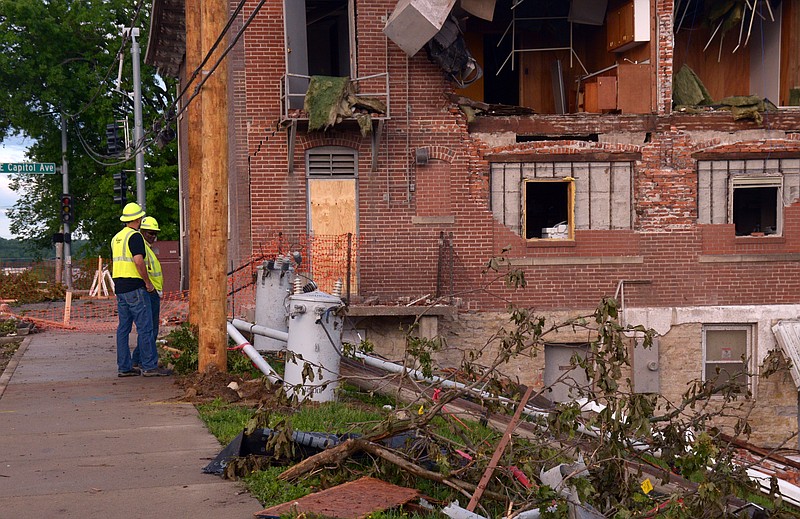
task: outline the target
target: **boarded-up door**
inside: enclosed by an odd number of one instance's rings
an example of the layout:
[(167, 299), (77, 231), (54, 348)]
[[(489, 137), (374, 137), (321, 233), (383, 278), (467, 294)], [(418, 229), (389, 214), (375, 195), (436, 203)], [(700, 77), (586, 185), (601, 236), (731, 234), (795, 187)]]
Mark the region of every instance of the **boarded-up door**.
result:
[(343, 292), (347, 293), (348, 265), (349, 258), (349, 267), (350, 295), (357, 295), (357, 195), (356, 160), (355, 151), (349, 148), (329, 147), (310, 149), (307, 154), (308, 174), (308, 229), (311, 237), (310, 262), (315, 282), (324, 290), (331, 291), (336, 280), (340, 279), (344, 282)]

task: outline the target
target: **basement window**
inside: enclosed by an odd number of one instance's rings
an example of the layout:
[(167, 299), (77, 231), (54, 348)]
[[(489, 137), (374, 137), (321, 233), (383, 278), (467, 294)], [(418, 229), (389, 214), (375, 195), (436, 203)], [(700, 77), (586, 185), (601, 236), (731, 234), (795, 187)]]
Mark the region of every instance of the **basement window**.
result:
[(573, 235), (574, 224), (572, 216), (573, 212), (574, 186), (572, 177), (557, 180), (533, 180), (524, 182), (524, 230), (526, 239), (571, 239)]
[(732, 215), (732, 223), (734, 223), (736, 236), (757, 236), (778, 234), (780, 228), (778, 216), (783, 213), (779, 210), (781, 194), (781, 178), (769, 177), (747, 178), (733, 178)]
[(714, 381), (714, 388), (719, 388), (729, 383), (733, 384), (743, 390), (749, 388), (748, 362), (752, 349), (752, 325), (704, 325), (703, 330), (703, 381)]

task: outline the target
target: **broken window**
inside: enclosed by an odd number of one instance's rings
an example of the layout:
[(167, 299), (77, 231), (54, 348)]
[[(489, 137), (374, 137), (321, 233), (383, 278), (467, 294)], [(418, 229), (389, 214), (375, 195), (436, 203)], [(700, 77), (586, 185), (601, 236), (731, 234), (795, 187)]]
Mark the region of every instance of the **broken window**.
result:
[(526, 239), (573, 239), (575, 230), (633, 229), (632, 184), (633, 167), (630, 161), (615, 162), (559, 162), (493, 163), (491, 167), (491, 207), (495, 219)]
[(569, 113), (581, 111), (620, 111), (624, 113), (648, 113), (652, 111), (650, 52), (652, 0), (536, 0), (497, 0), (492, 15), (483, 19), (466, 11), (453, 11), (462, 22), (468, 48), (484, 72), (483, 78), (457, 93), (477, 101), (496, 104), (516, 105), (534, 109), (537, 113)]
[(783, 234), (783, 207), (792, 204), (800, 195), (800, 159), (750, 159), (730, 161), (698, 161), (698, 222), (702, 224), (734, 224), (736, 236), (766, 236)]
[(353, 0), (284, 0), (284, 23), (286, 50), (286, 66), (288, 74), (304, 77), (290, 77), (288, 88), (290, 108), (303, 108), (303, 95), (308, 87), (307, 76), (318, 75), (341, 77), (351, 76), (352, 64), (354, 60), (351, 52), (355, 47), (352, 40), (353, 12)]
[(524, 194), (524, 231), (526, 239), (539, 239), (543, 238), (566, 239), (572, 238), (574, 223), (572, 218), (573, 212), (574, 186), (571, 177), (565, 179), (555, 180), (526, 180)]
[(791, 100), (791, 92), (800, 82), (800, 57), (795, 36), (800, 28), (800, 13), (797, 2), (768, 0), (757, 0), (750, 2), (731, 2), (727, 0), (682, 0), (676, 3), (674, 58), (674, 70), (679, 71), (685, 63), (695, 72), (709, 93), (712, 100), (718, 102), (726, 97), (755, 95), (780, 105), (800, 104), (800, 94)]
[(778, 234), (779, 225), (778, 221), (780, 198), (781, 178), (771, 177), (751, 178), (733, 178), (732, 222), (735, 226), (735, 232), (736, 236), (761, 235), (771, 235)]
[(752, 327), (748, 325), (704, 325), (703, 330), (703, 381), (714, 381), (715, 389), (731, 382), (742, 389), (748, 388), (748, 358), (752, 349)]

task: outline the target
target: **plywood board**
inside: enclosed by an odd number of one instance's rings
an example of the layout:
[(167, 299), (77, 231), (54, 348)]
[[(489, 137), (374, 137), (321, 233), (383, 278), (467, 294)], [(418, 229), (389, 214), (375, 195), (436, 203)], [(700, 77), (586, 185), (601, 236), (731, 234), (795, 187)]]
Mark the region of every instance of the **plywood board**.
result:
[(326, 279), (324, 274), (329, 271), (344, 272), (346, 268), (346, 234), (353, 234), (353, 244), (350, 268), (351, 272), (350, 295), (357, 294), (357, 247), (355, 243), (357, 234), (356, 191), (356, 179), (352, 178), (342, 179), (312, 178), (308, 180), (309, 203), (309, 229), (315, 238), (311, 253), (311, 263), (317, 283), (326, 290), (331, 290), (332, 280)]
[(651, 100), (652, 96), (651, 87), (651, 68), (649, 64), (620, 64), (617, 69), (618, 79), (617, 107), (624, 113), (645, 114), (651, 112)]

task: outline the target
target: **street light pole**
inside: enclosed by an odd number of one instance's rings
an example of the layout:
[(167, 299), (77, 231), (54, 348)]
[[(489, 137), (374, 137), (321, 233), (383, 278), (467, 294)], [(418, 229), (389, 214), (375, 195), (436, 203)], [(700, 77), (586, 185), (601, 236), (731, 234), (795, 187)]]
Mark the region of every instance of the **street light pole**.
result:
[(137, 202), (144, 210), (146, 205), (146, 200), (144, 166), (143, 129), (142, 116), (141, 76), (140, 69), (140, 50), (139, 45), (136, 39), (139, 35), (139, 28), (129, 28), (132, 44), (131, 50), (133, 75), (134, 113), (134, 146), (135, 152), (136, 188), (136, 194)]

